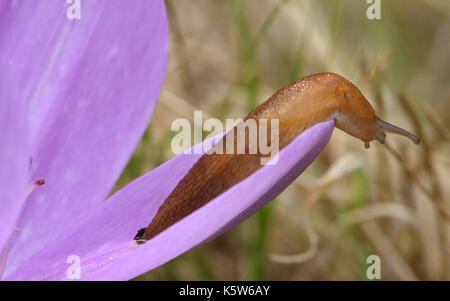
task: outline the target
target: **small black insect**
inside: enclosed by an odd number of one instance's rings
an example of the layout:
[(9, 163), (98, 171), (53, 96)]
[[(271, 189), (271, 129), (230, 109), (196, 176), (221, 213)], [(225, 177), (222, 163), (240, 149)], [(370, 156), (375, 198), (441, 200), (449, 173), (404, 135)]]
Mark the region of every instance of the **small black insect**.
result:
[(136, 242), (136, 243), (140, 245), (141, 244), (145, 243), (147, 241), (144, 235), (145, 233), (146, 228), (140, 228), (142, 229), (138, 230), (137, 234), (135, 235), (134, 239)]

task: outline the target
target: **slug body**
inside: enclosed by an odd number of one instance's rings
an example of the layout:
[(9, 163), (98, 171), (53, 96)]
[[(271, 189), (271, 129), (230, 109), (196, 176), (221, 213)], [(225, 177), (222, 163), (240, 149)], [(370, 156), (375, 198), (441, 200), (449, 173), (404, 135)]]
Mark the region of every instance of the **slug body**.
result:
[[(336, 127), (363, 141), (367, 149), (370, 145), (370, 141), (375, 139), (384, 144), (386, 131), (408, 136), (414, 143), (419, 143), (419, 138), (412, 134), (378, 119), (373, 109), (360, 90), (344, 77), (331, 73), (320, 73), (304, 77), (282, 88), (248, 115), (245, 120), (253, 118), (257, 122), (262, 119), (279, 119), (279, 150), (287, 145), (305, 130), (318, 123), (332, 119), (336, 119)], [(141, 229), (135, 237), (138, 243), (143, 243), (210, 201), (229, 188), (243, 180), (261, 167), (260, 160), (263, 156), (259, 151), (255, 154), (205, 154), (193, 166), (166, 199), (145, 231)], [(222, 138), (224, 146), (231, 131)], [(232, 130), (236, 133), (236, 127)]]

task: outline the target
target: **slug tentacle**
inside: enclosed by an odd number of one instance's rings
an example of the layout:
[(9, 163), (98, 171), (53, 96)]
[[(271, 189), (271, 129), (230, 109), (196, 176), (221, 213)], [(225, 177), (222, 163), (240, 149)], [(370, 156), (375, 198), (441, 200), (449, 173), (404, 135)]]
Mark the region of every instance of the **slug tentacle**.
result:
[(413, 134), (405, 130), (388, 123), (378, 118), (376, 118), (376, 123), (378, 127), (388, 132), (405, 136), (407, 137), (416, 144), (420, 144), (420, 138)]
[(381, 144), (384, 144), (385, 142), (386, 135), (383, 133), (376, 133), (374, 134), (377, 139), (378, 139)]

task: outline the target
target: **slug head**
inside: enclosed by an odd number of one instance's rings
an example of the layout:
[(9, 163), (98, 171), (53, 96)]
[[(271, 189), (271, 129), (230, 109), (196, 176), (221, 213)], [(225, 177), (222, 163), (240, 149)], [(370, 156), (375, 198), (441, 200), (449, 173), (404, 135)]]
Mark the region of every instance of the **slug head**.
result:
[(345, 78), (337, 87), (335, 91), (335, 100), (338, 104), (337, 113), (333, 116), (336, 120), (336, 127), (363, 141), (366, 148), (370, 148), (370, 141), (377, 139), (382, 145), (385, 141), (386, 136), (385, 132), (388, 132), (405, 136), (412, 140), (416, 144), (420, 143), (420, 138), (405, 130), (383, 121), (376, 116), (373, 108), (357, 87), (347, 80)]

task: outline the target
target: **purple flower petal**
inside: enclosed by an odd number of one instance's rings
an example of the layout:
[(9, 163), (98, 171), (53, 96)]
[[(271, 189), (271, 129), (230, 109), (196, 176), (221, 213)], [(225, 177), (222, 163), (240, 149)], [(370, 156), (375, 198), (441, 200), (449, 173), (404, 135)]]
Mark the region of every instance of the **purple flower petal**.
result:
[(140, 139), (149, 121), (164, 79), (168, 55), (168, 26), (164, 1), (135, 0), (131, 2), (120, 0), (99, 1), (95, 0), (81, 1), (81, 20), (69, 20), (66, 16), (67, 2), (59, 0), (39, 1), (5, 1), (0, 6), (0, 52), (3, 60), (9, 63), (14, 68), (9, 76), (19, 81), (20, 97), (28, 102), (31, 154), (33, 161), (31, 179), (45, 178), (46, 184), (34, 191), (27, 200), (19, 222), (20, 233), (13, 241), (6, 268), (5, 275), (13, 271), (25, 260), (61, 234), (75, 227), (79, 220), (102, 203), (117, 179)]
[(265, 166), (209, 203), (178, 222), (142, 246), (135, 246), (133, 238), (137, 231), (148, 224), (165, 198), (201, 155), (180, 155), (167, 162), (146, 175), (133, 182), (112, 196), (103, 206), (80, 222), (81, 226), (34, 256), (7, 278), (8, 280), (33, 279), (59, 280), (66, 279), (66, 269), (70, 266), (66, 262), (67, 256), (74, 255), (80, 256), (82, 271), (81, 280), (123, 280), (130, 279), (156, 267), (213, 238), (234, 226), (262, 207), (283, 190), (314, 160), (329, 140), (335, 124), (334, 120), (317, 124), (306, 131), (280, 152), (278, 164)]
[[(25, 200), (25, 195), (27, 187), (29, 159), (28, 153), (26, 111), (24, 102), (19, 99), (15, 98), (17, 91), (15, 83), (5, 76), (6, 72), (0, 74), (0, 136), (1, 140), (0, 149), (0, 279), (2, 274), (5, 263), (9, 245), (10, 238), (22, 207)], [(3, 71), (8, 70), (1, 61), (0, 66)]]

